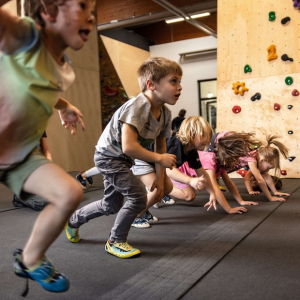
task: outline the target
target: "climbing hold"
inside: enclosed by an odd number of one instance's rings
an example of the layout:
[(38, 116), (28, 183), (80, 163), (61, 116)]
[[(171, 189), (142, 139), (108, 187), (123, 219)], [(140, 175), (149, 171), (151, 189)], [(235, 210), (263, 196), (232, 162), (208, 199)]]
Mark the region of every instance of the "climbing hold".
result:
[(277, 103), (275, 103), (274, 106), (274, 110), (280, 110), (280, 105)]
[(251, 73), (252, 71), (251, 67), (247, 64), (248, 65), (245, 65), (244, 69), (244, 73)]
[(285, 82), (287, 85), (291, 85), (293, 82), (293, 81), (292, 77), (289, 76), (285, 78)]
[(249, 89), (245, 87), (245, 82), (241, 82), (241, 84), (238, 80), (237, 82), (232, 84), (232, 89), (233, 89), (235, 94), (240, 94), (242, 97), (244, 94), (244, 92), (249, 90)]
[(298, 0), (293, 0), (294, 3), (293, 4), (294, 7), (298, 7), (299, 11), (300, 9), (300, 2), (299, 4)]
[(110, 88), (110, 87), (106, 85), (104, 89), (104, 93), (108, 96), (114, 96), (118, 95), (118, 90), (114, 90)]
[(293, 131), (289, 130), (291, 131), (288, 131), (288, 134), (293, 134)]
[(291, 20), (290, 17), (286, 17), (281, 20), (281, 24), (285, 25), (285, 24)]
[(237, 171), (236, 172), (243, 177), (246, 175), (247, 171), (246, 170), (242, 168), (243, 169), (240, 169)]
[(272, 11), (270, 12), (269, 13), (269, 21), (274, 21), (276, 17), (275, 13), (276, 12)]
[(292, 92), (292, 95), (295, 96), (299, 96), (299, 91), (296, 89), (295, 88)]
[(267, 48), (268, 54), (268, 59), (266, 60), (270, 61), (274, 60), (278, 58), (278, 55), (276, 53), (276, 49), (275, 45), (271, 45)]
[(281, 175), (287, 175), (287, 171), (285, 170), (281, 170), (280, 174), (281, 172)]
[(236, 114), (241, 112), (241, 107), (236, 105), (237, 106), (233, 106), (232, 111)]
[(287, 107), (288, 109), (292, 109), (294, 107), (292, 105), (288, 105)]
[(252, 145), (252, 147), (254, 150), (259, 148), (259, 146), (257, 145)]
[(260, 93), (256, 93), (255, 95), (251, 97), (251, 101), (260, 100), (261, 98), (261, 94)]
[(290, 156), (292, 157), (288, 157), (288, 159), (291, 163), (296, 157), (294, 156)]
[(284, 61), (288, 61), (288, 60), (292, 62), (293, 62), (293, 58), (288, 57), (288, 55), (287, 54), (283, 54), (281, 57), (282, 60)]

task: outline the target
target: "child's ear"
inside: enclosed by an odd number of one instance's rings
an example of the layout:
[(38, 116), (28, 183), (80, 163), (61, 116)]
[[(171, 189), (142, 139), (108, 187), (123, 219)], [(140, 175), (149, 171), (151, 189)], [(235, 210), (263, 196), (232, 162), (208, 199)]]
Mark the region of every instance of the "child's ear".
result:
[(51, 22), (55, 21), (58, 12), (58, 8), (57, 4), (53, 3), (49, 4), (46, 4), (44, 3), (40, 13), (42, 18)]
[(147, 87), (147, 89), (152, 91), (156, 89), (155, 83), (151, 80), (149, 78), (146, 83)]

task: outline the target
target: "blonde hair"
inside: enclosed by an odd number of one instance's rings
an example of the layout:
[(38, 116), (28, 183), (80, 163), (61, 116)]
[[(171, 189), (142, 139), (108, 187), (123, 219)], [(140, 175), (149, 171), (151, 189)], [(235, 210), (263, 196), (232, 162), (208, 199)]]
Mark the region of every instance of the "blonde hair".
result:
[(182, 144), (185, 145), (192, 143), (196, 135), (198, 135), (206, 141), (210, 142), (213, 134), (212, 129), (210, 125), (203, 117), (199, 116), (195, 116), (193, 117), (189, 117), (184, 120), (181, 124), (179, 130), (176, 135)]
[[(280, 153), (283, 155), (286, 160), (288, 157), (289, 150), (287, 147), (277, 140), (280, 137), (276, 135), (267, 135), (266, 138), (266, 143), (263, 145), (258, 149), (258, 153), (259, 157), (263, 157), (266, 161), (274, 166), (275, 170), (275, 174), (278, 169), (280, 169)], [(274, 144), (277, 148), (275, 148), (270, 145)]]
[(147, 80), (149, 79), (157, 83), (164, 77), (169, 74), (173, 73), (182, 76), (183, 73), (181, 67), (175, 62), (171, 60), (161, 57), (153, 57), (148, 59), (139, 67), (139, 68), (137, 72), (138, 76), (138, 80), (141, 91), (144, 92), (147, 90)]
[(255, 133), (250, 131), (250, 133), (230, 131), (228, 132), (215, 143), (214, 152), (216, 156), (217, 165), (222, 167), (226, 169), (230, 169), (232, 167), (231, 164), (237, 162), (240, 157), (246, 156), (248, 152), (253, 151), (253, 147), (254, 145), (258, 147), (261, 145), (261, 142), (255, 138)]

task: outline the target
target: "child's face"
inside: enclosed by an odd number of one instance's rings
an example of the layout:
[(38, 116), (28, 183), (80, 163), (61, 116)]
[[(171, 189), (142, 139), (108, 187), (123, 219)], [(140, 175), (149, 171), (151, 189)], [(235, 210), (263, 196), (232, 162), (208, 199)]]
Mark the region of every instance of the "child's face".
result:
[(274, 169), (274, 167), (271, 163), (267, 162), (264, 158), (260, 158), (258, 165), (258, 168), (261, 173), (266, 173), (270, 171), (268, 170)]
[(193, 143), (195, 148), (199, 151), (204, 151), (205, 147), (209, 145), (209, 141), (206, 141), (202, 136), (198, 135), (197, 134), (194, 138)]
[(153, 91), (155, 95), (155, 98), (165, 103), (172, 105), (176, 104), (176, 103), (180, 96), (182, 88), (181, 85), (181, 76), (180, 76), (176, 74), (169, 74), (164, 77), (160, 79), (159, 83), (154, 83), (155, 87)]
[(95, 19), (93, 15), (94, 5), (93, 1), (89, 0), (68, 0), (62, 1), (58, 0), (58, 11), (55, 24), (52, 26), (58, 31), (57, 43), (61, 42), (61, 45), (65, 47), (69, 47), (75, 50), (78, 50), (82, 48), (87, 40), (88, 40), (88, 36), (92, 29), (93, 24)]

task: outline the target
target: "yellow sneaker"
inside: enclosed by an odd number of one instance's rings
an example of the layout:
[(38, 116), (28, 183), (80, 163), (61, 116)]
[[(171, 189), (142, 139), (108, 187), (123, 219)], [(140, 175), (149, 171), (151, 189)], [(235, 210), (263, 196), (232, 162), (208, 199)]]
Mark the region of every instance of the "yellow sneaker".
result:
[(72, 243), (76, 243), (80, 241), (79, 230), (79, 228), (74, 228), (70, 227), (69, 222), (67, 222), (64, 228), (65, 229), (68, 240), (72, 242)]
[(126, 242), (125, 243), (111, 242), (108, 240), (105, 246), (105, 250), (110, 254), (111, 254), (120, 258), (128, 258), (137, 256), (140, 254), (140, 250), (136, 249), (131, 246)]

